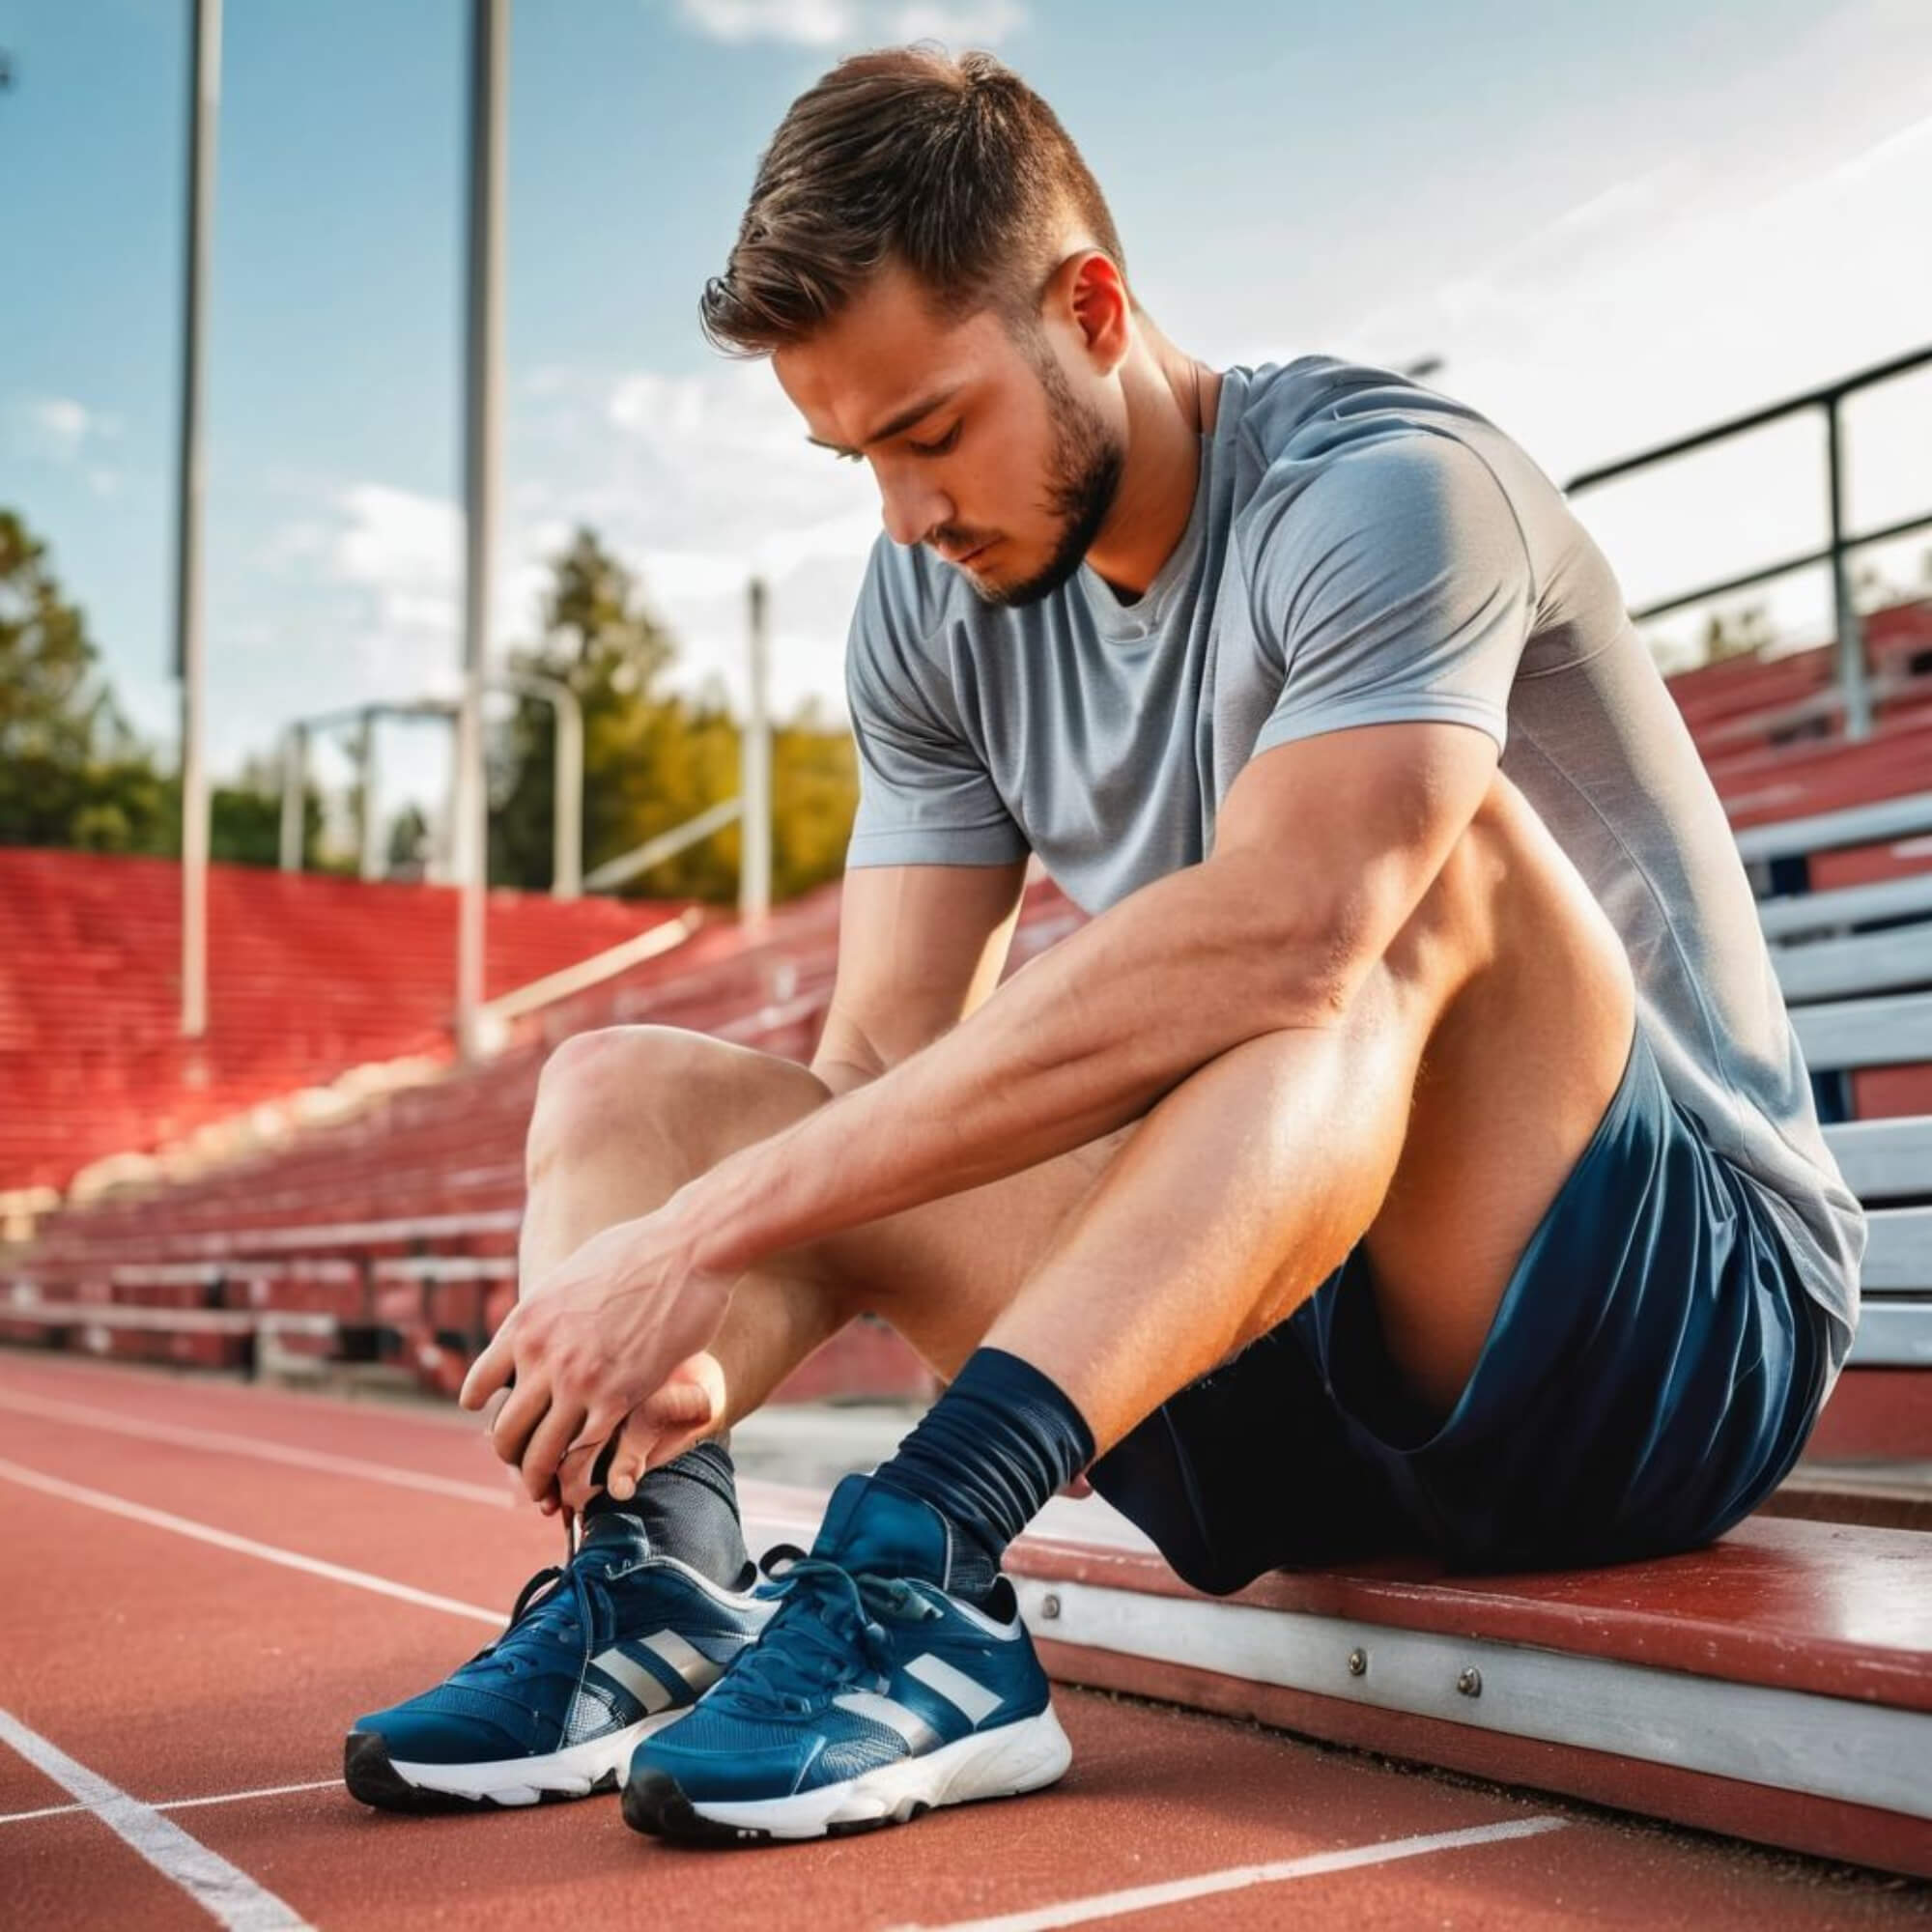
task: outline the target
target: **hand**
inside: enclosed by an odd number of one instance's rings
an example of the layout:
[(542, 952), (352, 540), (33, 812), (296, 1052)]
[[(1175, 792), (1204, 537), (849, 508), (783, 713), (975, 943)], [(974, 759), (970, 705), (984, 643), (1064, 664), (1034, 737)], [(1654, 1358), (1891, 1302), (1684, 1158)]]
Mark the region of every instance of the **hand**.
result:
[(548, 1515), (563, 1509), (579, 1515), (599, 1490), (593, 1475), (607, 1449), (611, 1454), (600, 1486), (618, 1501), (629, 1500), (645, 1471), (672, 1459), (720, 1427), (726, 1413), (724, 1371), (715, 1357), (703, 1351), (677, 1365), (661, 1388), (626, 1417), (613, 1437), (601, 1442), (587, 1442), (565, 1456), (553, 1490), (540, 1505)]
[(561, 1463), (574, 1452), (597, 1449), (671, 1380), (715, 1335), (727, 1306), (732, 1283), (693, 1265), (673, 1217), (663, 1211), (607, 1229), (587, 1241), (521, 1299), (468, 1375), (459, 1398), (463, 1407), (475, 1410), (514, 1379), (514, 1388), (490, 1424), (491, 1444), (505, 1462), (519, 1466), (525, 1489), (534, 1501), (550, 1495)]

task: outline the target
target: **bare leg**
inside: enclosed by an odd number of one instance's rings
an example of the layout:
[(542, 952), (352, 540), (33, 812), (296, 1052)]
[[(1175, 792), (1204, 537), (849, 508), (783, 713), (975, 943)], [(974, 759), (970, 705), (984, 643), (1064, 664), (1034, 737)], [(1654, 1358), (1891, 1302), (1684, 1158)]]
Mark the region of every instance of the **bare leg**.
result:
[(1474, 1365), (1518, 1256), (1591, 1136), (1621, 1078), (1634, 1021), (1633, 980), (1619, 941), (1538, 820), (1501, 781), (1358, 1003), (1335, 1030), (1264, 1036), (1206, 1066), (1156, 1107), (985, 1338), (1042, 1368), (1077, 1405), (1103, 1451), (1177, 1389), (1280, 1322), (1366, 1237), (1382, 1326), (1393, 1356), (1439, 1415), (1449, 1411)]
[[(1548, 835), (1511, 786), (1502, 780), (1348, 1019), (1332, 1031), (1268, 1036), (1222, 1057), (1181, 1084), (1138, 1128), (1006, 1179), (777, 1258), (743, 1283), (714, 1350), (724, 1368), (725, 1415), (744, 1415), (815, 1345), (862, 1308), (883, 1313), (941, 1373), (952, 1374), (983, 1339), (1026, 1356), (1067, 1390), (1104, 1448), (1176, 1389), (1284, 1318), (1365, 1236), (1389, 1349), (1421, 1394), (1446, 1412), (1470, 1371), (1517, 1256), (1585, 1145), (1618, 1083), (1634, 1024), (1634, 994), (1621, 944)], [(692, 1036), (633, 1028), (570, 1043), (547, 1074), (532, 1133), (526, 1281), (599, 1228), (656, 1207), (690, 1176), (827, 1101), (826, 1090), (806, 1070)]]
[[(527, 1201), (518, 1270), (526, 1294), (585, 1239), (616, 1222), (645, 1214), (726, 1154), (781, 1129), (833, 1097), (816, 1076), (798, 1065), (679, 1030), (633, 1026), (580, 1036), (561, 1046), (546, 1065), (527, 1145)], [(936, 1366), (949, 1373), (1014, 1293), (1069, 1209), (1091, 1190), (1122, 1134), (996, 1184), (877, 1223), (816, 1248), (776, 1257), (738, 1285), (730, 1317), (711, 1350), (722, 1370), (724, 1406), (713, 1426), (754, 1410), (785, 1375), (857, 1312), (891, 1312), (895, 1285), (946, 1309), (946, 1320), (932, 1324)], [(673, 1452), (678, 1438), (667, 1437), (652, 1459)]]

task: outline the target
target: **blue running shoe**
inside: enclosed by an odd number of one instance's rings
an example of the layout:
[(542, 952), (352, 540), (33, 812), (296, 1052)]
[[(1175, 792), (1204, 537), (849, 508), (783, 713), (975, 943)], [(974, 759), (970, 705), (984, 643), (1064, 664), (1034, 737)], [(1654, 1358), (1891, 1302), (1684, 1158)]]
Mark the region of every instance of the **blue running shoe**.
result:
[(655, 1553), (636, 1518), (607, 1514), (588, 1522), (581, 1546), (565, 1565), (539, 1572), (522, 1591), (505, 1633), (442, 1684), (410, 1700), (357, 1719), (345, 1746), (345, 1780), (352, 1796), (374, 1807), (415, 1812), (522, 1805), (616, 1788), (638, 1742), (682, 1715), (757, 1634), (778, 1607), (773, 1597), (725, 1591), (673, 1557)]
[(623, 1816), (639, 1832), (668, 1838), (715, 1842), (812, 1838), (903, 1822), (931, 1807), (1031, 1791), (1058, 1780), (1070, 1763), (1070, 1748), (1050, 1706), (1048, 1683), (1004, 1577), (983, 1610), (947, 1594), (951, 1532), (927, 1503), (856, 1475), (839, 1483), (812, 1550), (779, 1574), (778, 1614), (691, 1713), (638, 1747), (624, 1789)]

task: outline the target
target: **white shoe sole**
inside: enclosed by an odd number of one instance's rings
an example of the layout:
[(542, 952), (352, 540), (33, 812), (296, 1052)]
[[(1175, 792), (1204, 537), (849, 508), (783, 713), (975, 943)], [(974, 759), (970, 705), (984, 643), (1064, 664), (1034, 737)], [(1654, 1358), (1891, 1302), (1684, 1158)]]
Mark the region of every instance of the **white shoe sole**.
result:
[(904, 1759), (841, 1782), (781, 1799), (740, 1803), (692, 1802), (691, 1810), (708, 1823), (752, 1836), (795, 1839), (817, 1837), (835, 1830), (905, 1822), (924, 1810), (962, 1803), (1022, 1794), (1051, 1785), (1066, 1772), (1072, 1758), (1070, 1746), (1050, 1706), (1035, 1717), (968, 1737), (924, 1755)]
[(601, 1784), (612, 1789), (623, 1782), (634, 1748), (642, 1740), (688, 1712), (687, 1706), (651, 1716), (621, 1730), (550, 1755), (455, 1765), (413, 1762), (390, 1758), (390, 1768), (410, 1786), (452, 1797), (511, 1806), (537, 1804), (544, 1797), (586, 1797)]

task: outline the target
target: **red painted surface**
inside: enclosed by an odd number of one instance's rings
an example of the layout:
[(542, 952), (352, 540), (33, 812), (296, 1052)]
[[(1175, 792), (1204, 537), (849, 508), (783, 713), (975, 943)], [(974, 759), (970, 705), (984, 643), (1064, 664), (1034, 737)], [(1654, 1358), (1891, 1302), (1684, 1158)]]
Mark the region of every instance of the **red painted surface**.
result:
[[(935, 1924), (1144, 1884), (1545, 1812), (1548, 1805), (1300, 1745), (1192, 1713), (1123, 1705), (1066, 1690), (1058, 1701), (1077, 1752), (1074, 1773), (1052, 1794), (936, 1815), (906, 1831), (759, 1854), (682, 1855), (635, 1837), (606, 1801), (477, 1818), (416, 1821), (368, 1813), (332, 1788), (170, 1814), (320, 1926), (623, 1924), (731, 1932), (794, 1918), (861, 1932), (916, 1919)], [(0, 1482), (11, 1587), (0, 1595), (0, 1704), (132, 1796), (154, 1802), (332, 1776), (342, 1724), (358, 1710), (427, 1684), (489, 1634), (482, 1624), (283, 1569)], [(150, 1443), (6, 1407), (23, 1395), (143, 1423), (207, 1431), (465, 1479), (486, 1462), (473, 1426), (379, 1405), (310, 1400), (84, 1364), (0, 1360), (0, 1456), (186, 1517), (483, 1605), (500, 1605), (556, 1540), (532, 1514), (276, 1464), (227, 1450)], [(1640, 1909), (1645, 1926), (1748, 1928), (1905, 1921), (1914, 1904), (1877, 1886), (1580, 1815), (1552, 1835), (1165, 1908), (1126, 1925), (1264, 1926), (1293, 1922), (1561, 1924)], [(189, 1924), (179, 1896), (91, 1819), (69, 1817), (0, 1826), (11, 1909), (39, 1928)], [(44, 1781), (0, 1750), (0, 1810), (58, 1802)]]
[[(0, 850), (0, 925), (10, 936), (0, 966), (0, 1087), (13, 1101), (0, 1120), (0, 1186), (64, 1185), (77, 1168), (106, 1153), (151, 1147), (270, 1096), (326, 1080), (363, 1061), (448, 1048), (457, 896), (450, 888), (381, 884), (217, 864), (209, 874), (211, 1031), (202, 1042), (179, 1037), (179, 867), (167, 861), (66, 852)], [(536, 895), (490, 895), (489, 992), (503, 993), (634, 936), (683, 908), (590, 898), (563, 904)]]

